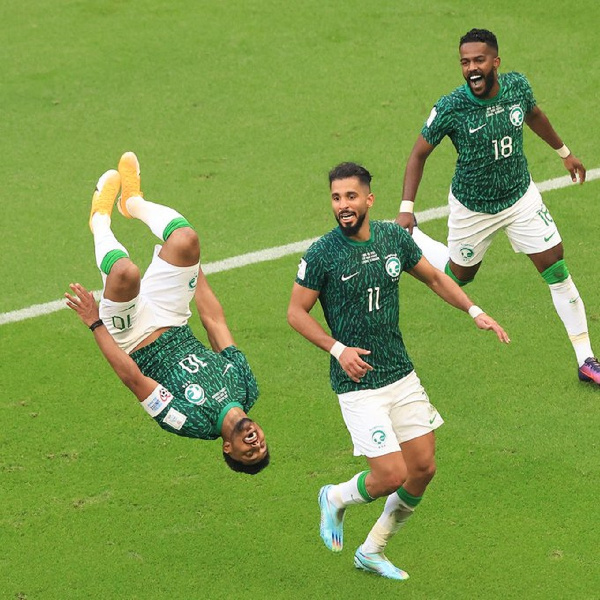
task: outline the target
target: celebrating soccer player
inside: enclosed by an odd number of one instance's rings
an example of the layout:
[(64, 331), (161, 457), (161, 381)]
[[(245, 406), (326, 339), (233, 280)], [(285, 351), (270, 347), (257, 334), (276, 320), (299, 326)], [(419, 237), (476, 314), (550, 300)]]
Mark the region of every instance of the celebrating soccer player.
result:
[[(236, 347), (222, 308), (199, 265), (200, 248), (197, 234), (185, 218), (171, 208), (146, 201), (141, 194), (138, 159), (129, 151), (120, 158), (118, 171), (108, 170), (99, 180), (93, 197), (89, 224), (94, 237), (96, 261), (105, 285), (99, 307), (92, 294), (79, 284), (71, 284), (72, 294), (66, 293), (67, 303), (90, 329), (102, 353), (121, 380), (139, 400), (144, 410), (166, 431), (185, 437), (211, 440), (221, 437), (224, 460), (234, 471), (256, 474), (269, 464), (269, 454), (263, 429), (246, 415), (258, 398), (257, 383), (244, 354)], [(164, 244), (155, 247), (153, 259), (143, 278), (124, 247), (116, 239), (111, 229), (111, 213), (120, 189), (118, 208), (123, 216), (142, 220)], [(189, 304), (193, 297), (212, 349), (206, 348), (193, 334), (187, 323), (191, 315)]]
[[(594, 357), (589, 337), (585, 308), (565, 262), (560, 233), (531, 178), (523, 151), (523, 123), (529, 127), (557, 152), (573, 181), (585, 182), (586, 171), (581, 161), (574, 156), (555, 131), (546, 115), (537, 105), (527, 79), (520, 73), (497, 74), (500, 63), (497, 40), (494, 34), (484, 29), (473, 29), (461, 38), (459, 48), (461, 68), (466, 84), (439, 99), (433, 108), (416, 141), (406, 165), (400, 211), (395, 221), (412, 232), (414, 221), (413, 213), (414, 203), (426, 160), (446, 135), (459, 153), (449, 195), (450, 210), (448, 240), (449, 259), (444, 270), (462, 287), (473, 280), (497, 231), (505, 229), (514, 251), (527, 254), (549, 287), (554, 306), (566, 329), (576, 355), (579, 380), (600, 384), (600, 362)], [(445, 250), (431, 244), (422, 248), (430, 261), (445, 261)]]
[[(315, 345), (331, 354), (330, 377), (333, 390), (337, 393), (342, 414), (353, 441), (355, 455), (365, 455), (369, 468), (346, 482), (321, 488), (318, 499), (321, 511), (321, 536), (328, 549), (338, 553), (343, 548), (343, 519), (347, 506), (369, 502), (387, 495), (383, 513), (355, 554), (354, 563), (357, 568), (396, 580), (406, 579), (408, 575), (389, 561), (384, 553), (387, 542), (413, 513), (435, 472), (433, 431), (444, 422), (430, 402), (407, 354), (399, 327), (399, 281), (403, 270), (420, 280), (449, 304), (470, 314), (478, 328), (495, 332), (501, 342), (510, 341), (503, 329), (471, 301), (454, 281), (429, 263), (409, 233), (394, 223), (369, 220), (369, 210), (375, 199), (370, 187), (371, 175), (365, 168), (354, 163), (342, 163), (329, 173), (332, 209), (339, 226), (312, 244), (301, 261), (288, 308), (289, 324)], [(321, 303), (331, 335), (309, 314), (318, 299)]]

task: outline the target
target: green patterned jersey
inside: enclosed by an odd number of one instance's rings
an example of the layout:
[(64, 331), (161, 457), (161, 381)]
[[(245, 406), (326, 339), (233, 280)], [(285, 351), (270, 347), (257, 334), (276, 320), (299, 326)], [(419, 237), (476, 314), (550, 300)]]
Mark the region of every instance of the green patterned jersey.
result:
[(232, 345), (218, 354), (207, 348), (193, 335), (188, 325), (169, 329), (153, 342), (130, 355), (144, 374), (158, 382), (173, 395), (173, 399), (155, 419), (164, 430), (183, 436), (211, 440), (219, 437), (223, 420), (226, 414), (232, 407), (237, 406), (247, 412), (254, 404), (258, 397), (257, 383), (243, 353)]
[(453, 195), (465, 206), (472, 211), (495, 214), (511, 206), (524, 195), (530, 183), (530, 176), (523, 150), (523, 125), (525, 117), (534, 107), (536, 103), (530, 86), (524, 75), (514, 72), (499, 75), (500, 91), (493, 99), (479, 99), (474, 96), (466, 83), (448, 95), (442, 97), (435, 105), (421, 132), (422, 136), (429, 144), (438, 145), (447, 134), (459, 154), (451, 187)]
[(363, 359), (374, 367), (358, 383), (352, 382), (333, 356), (330, 362), (330, 377), (333, 390), (338, 394), (361, 389), (376, 389), (397, 381), (412, 371), (413, 367), (405, 348), (399, 326), (399, 278), (403, 270), (410, 270), (420, 260), (422, 253), (409, 234), (395, 223), (370, 221), (370, 239), (366, 242), (356, 242), (345, 237), (338, 226), (312, 244), (300, 262), (296, 283), (304, 287), (318, 291), (325, 318), (334, 338), (347, 346), (359, 347), (372, 351)]

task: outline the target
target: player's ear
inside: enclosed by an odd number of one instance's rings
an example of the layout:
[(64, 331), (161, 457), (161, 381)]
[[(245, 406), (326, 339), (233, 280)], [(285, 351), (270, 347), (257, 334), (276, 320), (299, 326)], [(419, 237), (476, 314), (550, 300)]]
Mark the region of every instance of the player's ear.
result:
[(498, 69), (500, 65), (501, 61), (500, 57), (498, 56), (496, 56), (493, 62), (494, 68)]
[(366, 200), (367, 205), (369, 208), (373, 206), (375, 199), (375, 197), (373, 193), (369, 193)]
[(227, 441), (223, 441), (222, 449), (224, 453), (229, 454), (231, 453), (232, 445), (231, 447), (231, 442)]

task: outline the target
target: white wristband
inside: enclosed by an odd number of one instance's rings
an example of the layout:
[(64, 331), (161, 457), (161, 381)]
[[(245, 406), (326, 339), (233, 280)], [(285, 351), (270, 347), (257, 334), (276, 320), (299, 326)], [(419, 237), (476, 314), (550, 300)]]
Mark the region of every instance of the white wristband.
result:
[(556, 149), (557, 154), (563, 159), (567, 158), (571, 153), (569, 149), (566, 145), (563, 144), (562, 148)]
[(472, 305), (468, 310), (468, 314), (474, 319), (480, 315), (485, 313), (484, 312), (481, 308), (476, 305)]
[(402, 200), (401, 203), (399, 211), (400, 213), (404, 212), (413, 214), (414, 210), (414, 202), (412, 201)]
[(339, 361), (341, 355), (346, 348), (346, 346), (340, 342), (336, 341), (331, 348), (329, 352), (333, 356)]

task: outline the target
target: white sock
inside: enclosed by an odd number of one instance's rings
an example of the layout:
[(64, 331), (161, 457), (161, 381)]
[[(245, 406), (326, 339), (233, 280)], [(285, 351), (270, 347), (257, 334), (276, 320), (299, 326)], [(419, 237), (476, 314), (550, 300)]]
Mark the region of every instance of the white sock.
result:
[(181, 214), (169, 207), (154, 203), (148, 201), (139, 196), (131, 196), (126, 203), (126, 207), (131, 216), (144, 222), (158, 238), (164, 241), (164, 233), (166, 228), (174, 219), (183, 218)]
[(415, 509), (408, 506), (395, 492), (388, 496), (383, 512), (371, 530), (362, 546), (362, 551), (366, 553), (382, 553), (388, 542), (413, 513)]
[(423, 252), (425, 257), (433, 266), (442, 271), (444, 271), (446, 265), (449, 259), (449, 252), (446, 245), (432, 238), (423, 232), (418, 227), (414, 227), (412, 235), (413, 239)]
[(594, 356), (589, 339), (586, 314), (584, 304), (570, 275), (565, 280), (559, 283), (551, 284), (549, 286), (554, 306), (566, 329), (576, 354), (578, 365), (581, 366), (587, 358)]
[[(116, 251), (121, 252), (128, 256), (127, 251), (124, 246), (117, 241), (111, 229), (111, 220), (110, 216), (105, 214), (95, 213), (92, 218), (92, 225), (95, 251), (96, 263), (103, 276), (103, 282), (107, 274), (103, 268), (104, 259), (112, 252)], [(106, 262), (104, 266), (106, 270)]]
[(338, 509), (342, 509), (348, 506), (353, 505), (366, 503), (370, 501), (364, 498), (358, 490), (358, 481), (363, 472), (357, 474), (349, 481), (332, 486), (329, 490), (328, 497), (329, 499)]

